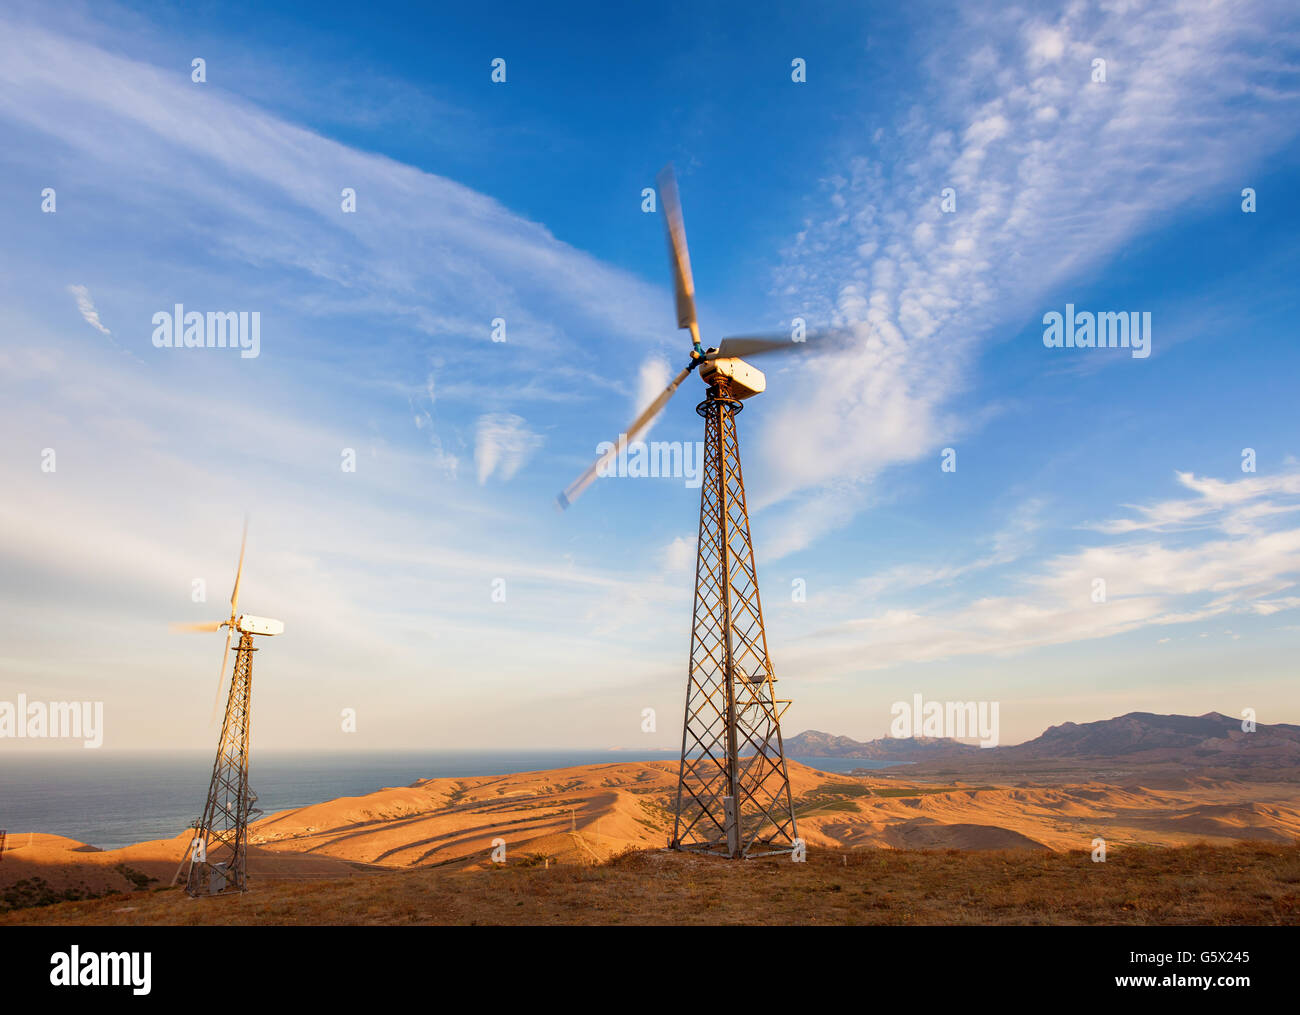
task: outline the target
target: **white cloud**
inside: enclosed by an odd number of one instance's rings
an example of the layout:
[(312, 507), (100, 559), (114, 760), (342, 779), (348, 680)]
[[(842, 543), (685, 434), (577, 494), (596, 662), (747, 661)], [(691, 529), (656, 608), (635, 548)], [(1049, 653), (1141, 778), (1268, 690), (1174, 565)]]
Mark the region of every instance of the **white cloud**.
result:
[[(1025, 320), (1052, 286), (1108, 258), (1164, 214), (1256, 165), (1300, 131), (1300, 93), (1289, 85), (1282, 38), (1296, 39), (1294, 20), (1281, 3), (1189, 5), (1165, 3), (1091, 11), (1072, 4), (1058, 17), (1024, 27), (1020, 11), (966, 7), (970, 31), (948, 29), (927, 61), (935, 94), (912, 105), (886, 150), (848, 159), (826, 173), (824, 210), (809, 215), (777, 276), (776, 299), (807, 318), (856, 325), (855, 352), (779, 378), (786, 397), (765, 407), (759, 445), (779, 483), (762, 494), (765, 504), (786, 500), (780, 545), (764, 549), (767, 556), (796, 550), (844, 523), (871, 500), (869, 483), (883, 468), (937, 451), (971, 426), (947, 415), (949, 400), (964, 387), (972, 358), (1000, 323)], [(1109, 62), (1106, 84), (1091, 82), (1091, 57), (1103, 53)], [(957, 190), (957, 213), (941, 214), (938, 195), (945, 186)], [(975, 34), (990, 43), (972, 55), (964, 51)], [(1018, 53), (1026, 60), (1008, 61), (998, 53)]]
[(664, 357), (659, 355), (652, 355), (643, 361), (638, 371), (637, 388), (631, 419), (637, 417), (668, 385), (672, 376), (670, 365)]
[(523, 419), (512, 413), (481, 415), (476, 425), (475, 459), (479, 484), (483, 484), (494, 474), (503, 481), (510, 480), (543, 442), (541, 437), (528, 429)]
[(1049, 63), (1060, 60), (1065, 51), (1065, 36), (1061, 31), (1037, 25), (1031, 27), (1026, 33), (1028, 41), (1027, 54), (1031, 66), (1037, 68)]
[(74, 297), (78, 310), (85, 321), (104, 335), (112, 335), (111, 331), (103, 325), (87, 288), (80, 285), (69, 285), (68, 290)]
[[(1109, 637), (1149, 626), (1165, 627), (1236, 614), (1265, 616), (1300, 607), (1300, 528), (1267, 528), (1287, 512), (1300, 509), (1300, 473), (1224, 481), (1178, 473), (1179, 481), (1198, 496), (1134, 509), (1145, 518), (1202, 518), (1207, 497), (1215, 504), (1237, 506), (1194, 528), (1183, 528), (1178, 544), (1148, 540), (1082, 548), (1049, 558), (1015, 580), (1016, 590), (1008, 594), (979, 596), (950, 607), (901, 609), (897, 607), (843, 621), (792, 645), (788, 652), (792, 662), (822, 671), (870, 669), (974, 655), (1006, 655), (1040, 647)], [(997, 554), (968, 566), (897, 569), (862, 583), (864, 592), (888, 590), (894, 596), (909, 589), (948, 583), (971, 571), (1007, 558)], [(1105, 580), (1105, 602), (1094, 602), (1094, 580)], [(1267, 508), (1244, 522), (1242, 512), (1251, 506)]]
[(674, 538), (663, 551), (664, 570), (670, 574), (679, 575), (692, 571), (696, 565), (698, 536), (687, 538), (679, 536)]
[(1140, 517), (1115, 519), (1088, 526), (1100, 532), (1118, 534), (1142, 531), (1169, 531), (1214, 525), (1238, 534), (1254, 530), (1253, 522), (1265, 516), (1300, 510), (1300, 504), (1268, 498), (1300, 496), (1300, 472), (1247, 476), (1235, 481), (1224, 481), (1206, 477), (1199, 478), (1189, 472), (1177, 472), (1176, 476), (1180, 484), (1197, 494), (1194, 499), (1173, 499), (1146, 506), (1130, 506)]
[[(556, 239), (548, 230), (468, 187), (384, 157), (361, 152), (281, 119), (211, 84), (195, 88), (184, 69), (155, 67), (43, 29), (32, 22), (0, 18), (0, 118), (24, 136), (53, 138), (61, 170), (74, 180), (83, 199), (151, 215), (167, 229), (183, 229), (197, 206), (206, 210), (201, 234), (206, 263), (213, 272), (239, 265), (263, 275), (272, 268), (284, 270), (279, 297), (313, 318), (334, 314), (379, 315), (430, 336), (451, 335), (487, 342), (491, 318), (505, 317), (519, 366), (541, 373), (560, 360), (553, 353), (586, 330), (647, 341), (658, 334), (642, 323), (663, 317), (663, 292)], [(357, 191), (358, 211), (350, 215), (340, 211), (341, 180)]]

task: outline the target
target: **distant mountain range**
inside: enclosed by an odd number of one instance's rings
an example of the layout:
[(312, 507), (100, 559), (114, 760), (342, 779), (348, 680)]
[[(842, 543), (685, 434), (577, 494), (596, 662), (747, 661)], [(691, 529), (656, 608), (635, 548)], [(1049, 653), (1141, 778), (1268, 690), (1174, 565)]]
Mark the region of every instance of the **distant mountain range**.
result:
[(950, 739), (921, 737), (899, 738), (889, 737), (863, 742), (814, 730), (810, 730), (784, 740), (785, 751), (789, 756), (815, 758), (837, 758), (905, 762), (923, 759), (927, 760), (978, 752), (981, 748)]
[(1003, 763), (1096, 759), (1153, 762), (1180, 762), (1223, 767), (1265, 766), (1270, 767), (1300, 766), (1300, 726), (1287, 724), (1258, 724), (1253, 732), (1242, 731), (1242, 720), (1214, 712), (1196, 717), (1135, 712), (1110, 719), (1081, 724), (1069, 722), (1051, 727), (1038, 737), (1020, 745), (984, 748), (940, 738), (885, 738), (864, 742), (811, 730), (785, 740), (786, 753), (796, 757), (827, 757), (915, 763), (956, 759)]

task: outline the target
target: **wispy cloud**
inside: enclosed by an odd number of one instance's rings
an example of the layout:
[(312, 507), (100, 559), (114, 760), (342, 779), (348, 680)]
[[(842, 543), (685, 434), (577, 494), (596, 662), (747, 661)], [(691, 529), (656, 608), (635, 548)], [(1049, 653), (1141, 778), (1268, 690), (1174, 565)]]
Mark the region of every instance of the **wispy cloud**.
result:
[[(1060, 283), (1079, 276), (1149, 229), (1160, 215), (1231, 183), (1300, 131), (1300, 96), (1289, 57), (1300, 32), (1294, 12), (1284, 3), (1067, 5), (1059, 14), (1025, 17), (1023, 10), (984, 5), (962, 7), (969, 31), (947, 23), (926, 64), (933, 87), (876, 143), (848, 144), (851, 153), (824, 178), (824, 207), (809, 216), (778, 275), (775, 297), (789, 312), (856, 325), (858, 348), (810, 372), (779, 411), (765, 413), (763, 450), (780, 479), (763, 501), (791, 500), (771, 556), (792, 552), (844, 523), (870, 501), (869, 482), (881, 469), (930, 453), (971, 426), (949, 412), (982, 343), (1041, 314), (1040, 303)], [(955, 191), (956, 211), (946, 215), (939, 204), (944, 187)], [(1094, 59), (1106, 60), (1105, 83), (1092, 80)]]
[(528, 428), (524, 419), (514, 414), (490, 414), (479, 418), (476, 428), (475, 459), (479, 484), (483, 484), (494, 475), (504, 482), (510, 480), (543, 442), (542, 438)]
[(69, 285), (66, 290), (73, 295), (78, 310), (84, 321), (106, 337), (111, 345), (120, 353), (139, 363), (140, 359), (129, 350), (124, 348), (116, 339), (110, 329), (103, 324), (87, 287), (80, 285)]
[[(440, 347), (449, 366), (469, 362), (476, 343), (488, 343), (493, 319), (505, 318), (516, 367), (533, 377), (544, 376), (562, 359), (554, 353), (589, 334), (651, 338), (643, 323), (662, 315), (663, 295), (650, 285), (556, 239), (547, 228), (458, 183), (376, 155), (360, 152), (273, 115), (212, 85), (194, 85), (182, 69), (161, 69), (46, 30), (34, 22), (12, 20), (0, 32), (0, 117), (77, 155), (60, 163), (88, 204), (95, 200), (189, 235), (195, 208), (205, 209), (201, 235), (212, 271), (246, 269), (239, 282), (248, 291), (270, 269), (280, 272), (275, 299), (305, 319), (370, 319), (370, 343), (378, 350), (395, 344), (372, 326), (380, 318), (406, 342), (418, 335), (461, 339)], [(343, 212), (341, 194), (345, 186), (356, 192), (356, 213)], [(154, 251), (143, 243), (140, 260), (149, 261)]]
[[(1199, 520), (1196, 528), (1182, 524), (1180, 541), (1122, 541), (1055, 554), (1009, 578), (1014, 591), (993, 596), (982, 590), (954, 606), (895, 606), (819, 629), (814, 639), (804, 639), (791, 650), (794, 662), (823, 671), (872, 669), (965, 656), (1007, 655), (1045, 646), (1105, 638), (1146, 627), (1188, 624), (1232, 614), (1266, 616), (1300, 606), (1300, 528), (1278, 527), (1276, 521), (1300, 508), (1300, 473), (1234, 480), (1199, 478), (1180, 472), (1179, 481), (1197, 496), (1133, 508), (1142, 519)], [(949, 582), (986, 561), (974, 565), (886, 574), (878, 580), (900, 601), (900, 592)], [(1151, 529), (1110, 526), (1104, 530), (1111, 534)]]
[(69, 285), (68, 290), (74, 297), (78, 310), (85, 321), (103, 334), (111, 337), (112, 333), (101, 321), (99, 315), (88, 290), (85, 286), (77, 285)]
[(1104, 533), (1119, 534), (1143, 531), (1170, 532), (1189, 528), (1217, 526), (1235, 534), (1247, 534), (1257, 531), (1256, 523), (1267, 516), (1300, 510), (1300, 503), (1275, 498), (1300, 495), (1300, 472), (1249, 476), (1231, 482), (1198, 476), (1188, 472), (1177, 472), (1177, 480), (1198, 496), (1191, 498), (1175, 498), (1152, 505), (1129, 505), (1139, 517), (1114, 519), (1088, 526)]

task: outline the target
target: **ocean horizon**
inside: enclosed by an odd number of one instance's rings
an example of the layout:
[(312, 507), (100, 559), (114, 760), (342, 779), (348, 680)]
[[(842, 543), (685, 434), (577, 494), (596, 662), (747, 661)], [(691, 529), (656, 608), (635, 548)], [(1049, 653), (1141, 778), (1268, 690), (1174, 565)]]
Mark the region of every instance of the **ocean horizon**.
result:
[[(61, 835), (105, 850), (140, 842), (175, 837), (201, 815), (211, 775), (214, 754), (210, 751), (94, 752), (94, 758), (78, 752), (11, 752), (0, 752), (0, 827), (13, 837), (35, 832)], [(679, 751), (587, 750), (482, 750), (326, 752), (261, 752), (252, 758), (249, 781), (263, 815), (393, 787), (407, 786), (420, 779), (489, 776), (607, 763), (677, 759)], [(887, 768), (885, 763), (863, 759), (791, 756), (795, 760), (831, 772), (847, 773), (854, 768)]]

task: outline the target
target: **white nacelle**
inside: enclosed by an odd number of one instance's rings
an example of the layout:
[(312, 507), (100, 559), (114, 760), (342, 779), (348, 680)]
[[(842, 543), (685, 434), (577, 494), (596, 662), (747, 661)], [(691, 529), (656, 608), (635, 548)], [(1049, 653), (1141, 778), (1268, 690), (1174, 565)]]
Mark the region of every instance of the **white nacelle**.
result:
[(733, 396), (739, 399), (745, 399), (764, 392), (766, 383), (764, 374), (741, 359), (733, 357), (715, 359), (702, 365), (699, 371), (701, 378), (709, 385), (721, 382)]
[(278, 620), (245, 614), (238, 617), (236, 624), (237, 628), (243, 633), (265, 636), (272, 636), (282, 634), (284, 630), (284, 623)]

